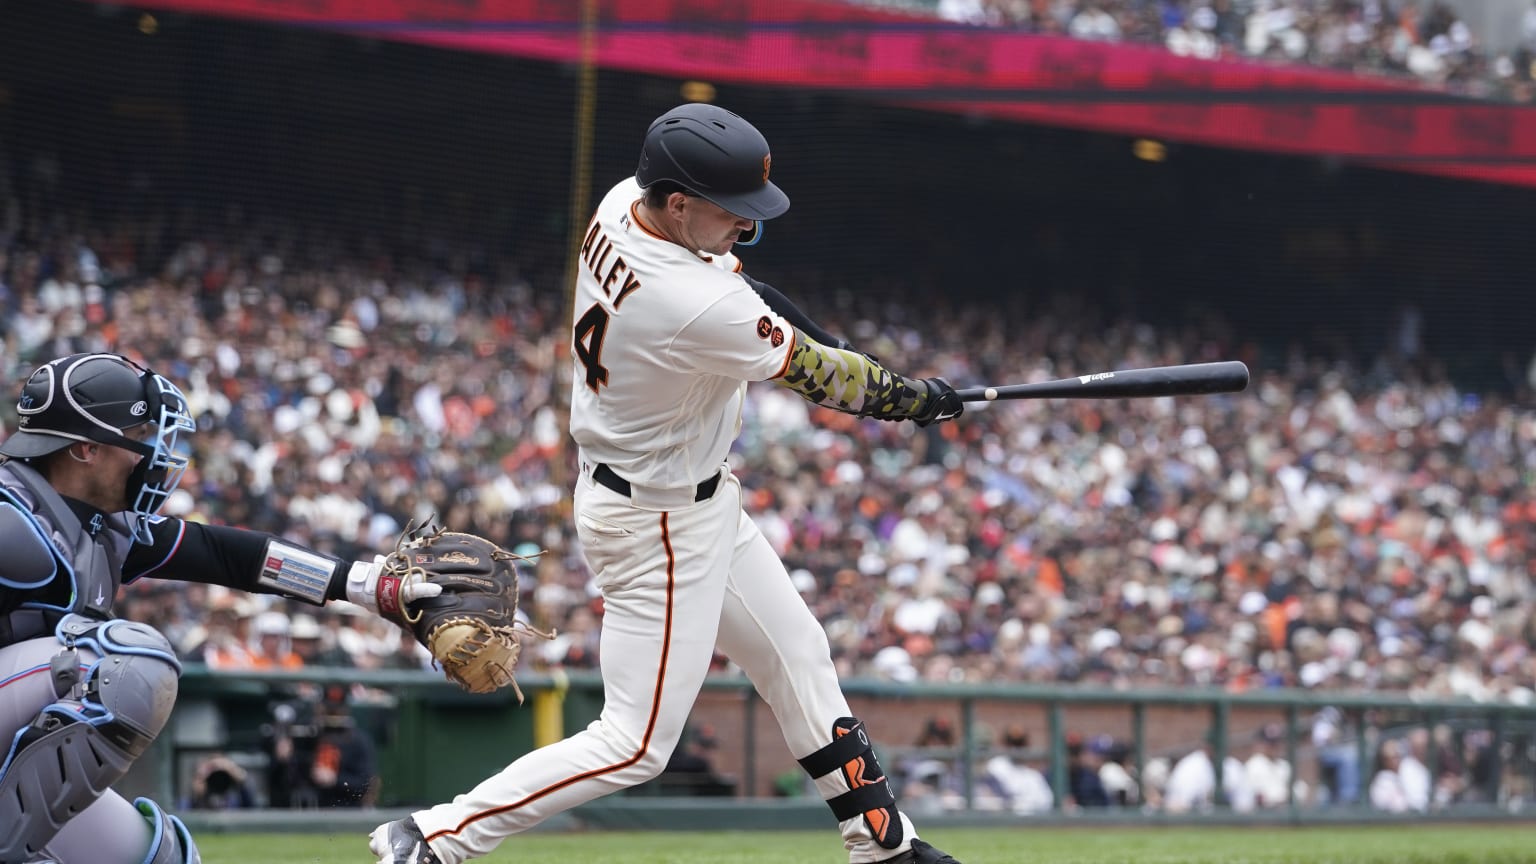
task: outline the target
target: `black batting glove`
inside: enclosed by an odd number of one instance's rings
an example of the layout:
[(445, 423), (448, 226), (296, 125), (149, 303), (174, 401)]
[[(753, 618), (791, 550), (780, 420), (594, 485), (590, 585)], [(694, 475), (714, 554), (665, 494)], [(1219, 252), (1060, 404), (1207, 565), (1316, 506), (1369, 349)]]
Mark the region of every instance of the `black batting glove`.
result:
[(954, 388), (941, 377), (922, 379), (929, 392), (920, 407), (910, 418), (922, 428), (934, 423), (955, 419), (963, 413), (964, 405)]

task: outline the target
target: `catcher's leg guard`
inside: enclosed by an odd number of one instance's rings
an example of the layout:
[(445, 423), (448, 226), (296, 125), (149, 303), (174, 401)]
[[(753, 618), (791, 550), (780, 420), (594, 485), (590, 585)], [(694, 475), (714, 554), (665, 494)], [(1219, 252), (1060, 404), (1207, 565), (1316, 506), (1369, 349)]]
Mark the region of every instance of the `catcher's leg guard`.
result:
[(134, 805), (151, 824), (153, 831), (153, 839), (142, 864), (201, 864), (200, 855), (187, 828), (177, 816), (167, 814), (152, 800), (140, 797), (134, 800)]
[[(16, 864), (35, 858), (59, 829), (123, 776), (164, 727), (176, 697), (180, 666), (164, 637), (146, 625), (120, 620), (98, 622), (72, 615), (61, 621), (57, 634), (66, 647), (53, 661), (55, 692), (62, 698), (44, 707), (33, 722), (17, 732), (0, 767), (0, 864)], [(81, 677), (76, 645), (89, 646), (100, 658)]]
[(894, 849), (901, 846), (903, 839), (903, 823), (897, 812), (894, 795), (873, 751), (863, 724), (854, 717), (836, 719), (833, 725), (834, 741), (818, 751), (798, 760), (803, 769), (815, 780), (841, 770), (850, 790), (826, 801), (835, 817), (842, 822), (862, 815), (875, 841), (883, 848)]

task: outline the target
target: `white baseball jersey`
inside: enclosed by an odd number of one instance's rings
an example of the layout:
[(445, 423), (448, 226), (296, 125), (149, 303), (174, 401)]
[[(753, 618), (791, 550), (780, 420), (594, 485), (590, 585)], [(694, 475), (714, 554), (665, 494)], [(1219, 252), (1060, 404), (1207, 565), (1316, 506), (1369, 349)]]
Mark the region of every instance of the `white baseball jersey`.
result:
[(741, 265), (733, 255), (697, 255), (658, 235), (637, 213), (641, 189), (632, 176), (616, 185), (603, 199), (587, 232), (580, 255), (582, 267), (576, 285), (571, 433), (588, 463), (604, 463), (633, 484), (666, 489), (691, 487), (718, 471), (738, 430), (747, 381), (772, 379), (784, 373), (793, 347), (795, 331), (737, 275)]

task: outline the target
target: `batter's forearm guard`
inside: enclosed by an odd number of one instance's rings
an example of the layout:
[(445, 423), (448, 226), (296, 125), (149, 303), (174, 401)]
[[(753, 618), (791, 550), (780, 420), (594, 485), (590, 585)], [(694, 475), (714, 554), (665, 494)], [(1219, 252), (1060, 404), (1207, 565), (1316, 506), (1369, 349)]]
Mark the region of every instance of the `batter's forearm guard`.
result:
[(844, 413), (886, 420), (907, 419), (921, 414), (930, 394), (925, 382), (894, 374), (866, 355), (821, 344), (798, 333), (796, 343), (787, 370), (778, 382), (812, 402)]
[(904, 829), (889, 782), (877, 760), (862, 722), (851, 717), (837, 719), (833, 725), (833, 741), (821, 749), (797, 761), (814, 780), (837, 772), (849, 786), (848, 791), (827, 800), (827, 804), (840, 823), (861, 816), (875, 841), (883, 848), (894, 849), (902, 845)]

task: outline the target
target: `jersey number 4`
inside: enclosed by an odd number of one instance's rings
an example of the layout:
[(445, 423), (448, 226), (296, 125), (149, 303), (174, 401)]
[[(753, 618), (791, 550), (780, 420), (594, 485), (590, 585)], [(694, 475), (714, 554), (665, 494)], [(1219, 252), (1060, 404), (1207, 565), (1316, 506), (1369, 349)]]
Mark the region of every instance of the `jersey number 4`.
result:
[(610, 315), (599, 303), (594, 303), (577, 321), (574, 326), (573, 350), (586, 370), (585, 380), (588, 387), (597, 393), (601, 386), (607, 383), (609, 375), (607, 368), (601, 364), (601, 353)]

